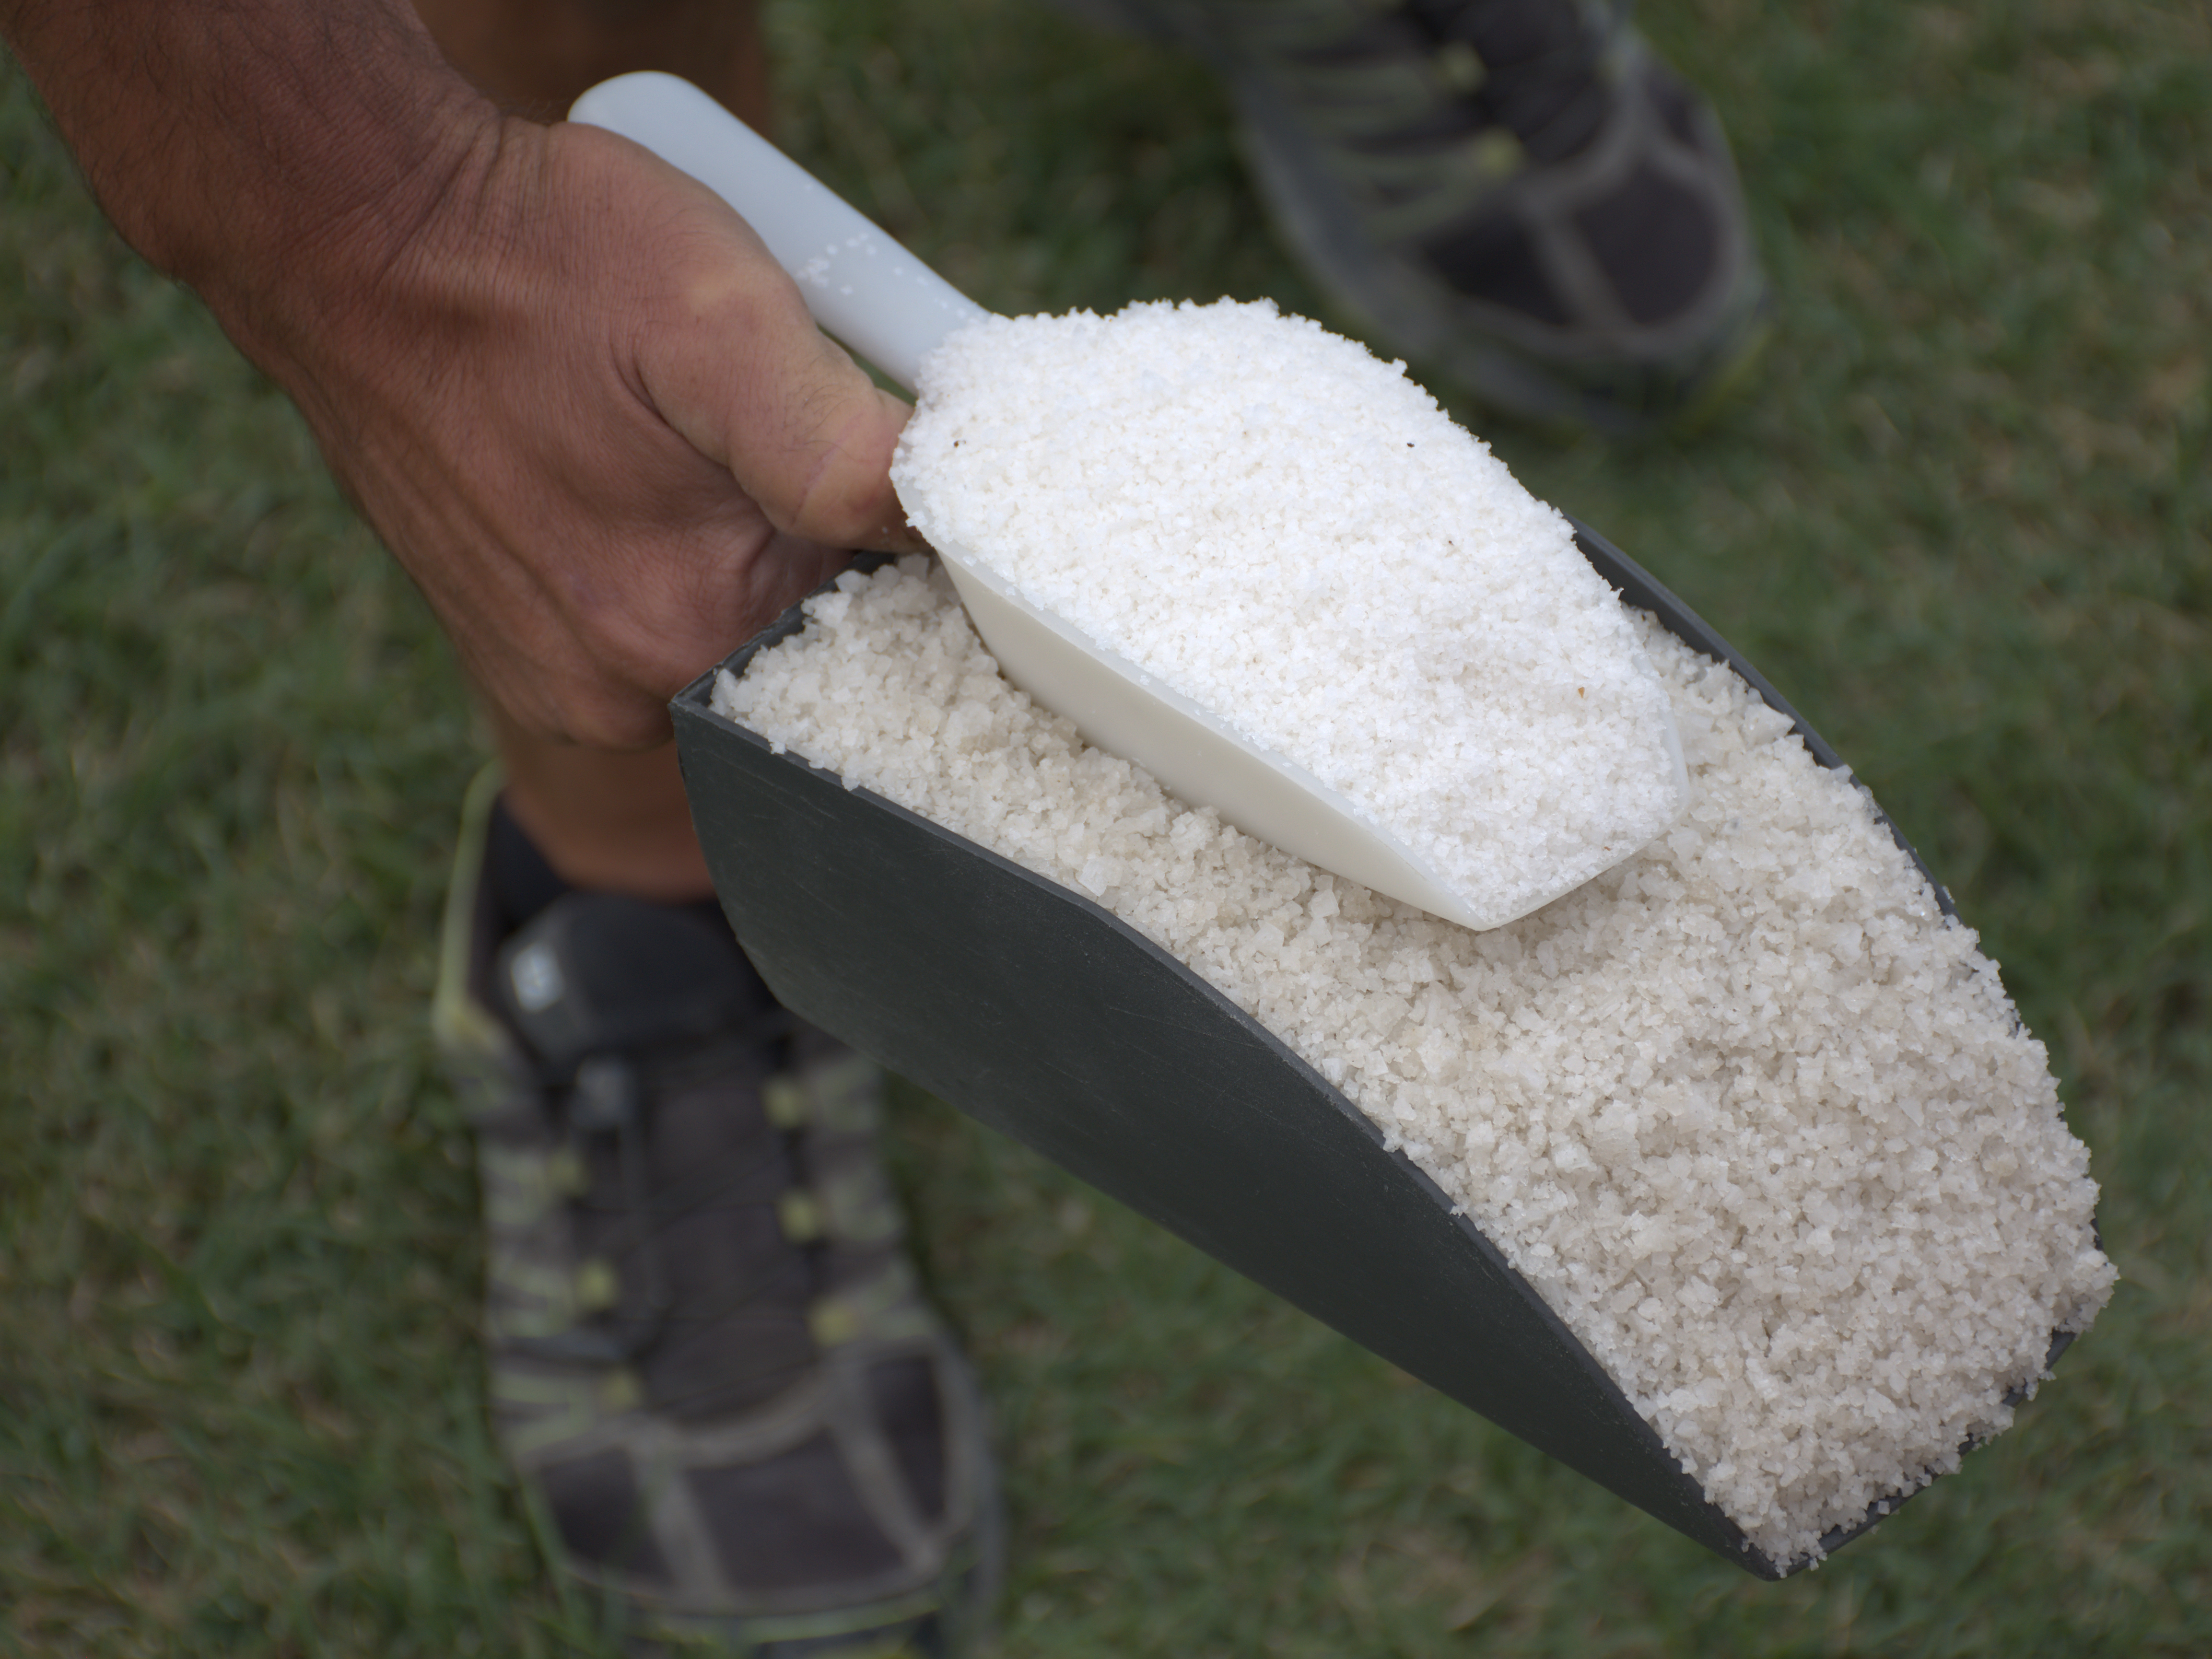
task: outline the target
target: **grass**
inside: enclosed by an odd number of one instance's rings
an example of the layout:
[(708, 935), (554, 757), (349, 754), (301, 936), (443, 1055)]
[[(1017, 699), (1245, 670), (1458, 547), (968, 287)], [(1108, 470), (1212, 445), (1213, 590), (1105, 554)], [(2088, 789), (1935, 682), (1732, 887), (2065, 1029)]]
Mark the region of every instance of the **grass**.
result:
[[(1644, 23), (1726, 115), (1780, 298), (1780, 332), (1750, 398), (1698, 437), (1626, 448), (1559, 443), (1461, 407), (1535, 489), (1607, 531), (1741, 645), (1850, 759), (1953, 890), (2051, 1054), (2104, 1188), (2103, 1230), (2127, 1282), (2017, 1428), (1815, 1575), (1759, 1585), (932, 1101), (908, 1100), (897, 1146), (943, 1298), (967, 1330), (999, 1409), (1015, 1524), (1001, 1652), (1024, 1655), (2195, 1655), (2212, 1650), (2212, 1323), (2205, 1097), (2212, 1079), (2212, 552), (2207, 533), (2212, 428), (2212, 28), (2198, 5), (1651, 0)], [(0, 71), (0, 1654), (51, 1655), (604, 1655), (603, 1638), (545, 1580), (481, 1407), (470, 1151), (424, 1036), (431, 936), (454, 805), (478, 753), (456, 679), (420, 601), (343, 508), (289, 408), (237, 360), (188, 296), (145, 270), (105, 231), (12, 67)], [(1014, 0), (787, 2), (772, 8), (791, 145), (988, 304), (1011, 310), (1229, 292), (1317, 308), (1245, 194), (1223, 100), (1188, 64)]]

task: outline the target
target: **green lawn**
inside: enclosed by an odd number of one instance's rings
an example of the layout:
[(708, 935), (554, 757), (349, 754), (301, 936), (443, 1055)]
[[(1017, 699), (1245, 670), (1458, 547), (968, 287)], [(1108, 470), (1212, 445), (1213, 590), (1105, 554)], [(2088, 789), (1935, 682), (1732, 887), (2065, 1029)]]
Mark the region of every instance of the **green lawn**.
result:
[[(1823, 1569), (1776, 1587), (1755, 1583), (933, 1102), (909, 1100), (898, 1144), (941, 1297), (967, 1331), (997, 1404), (1014, 1519), (1006, 1656), (2200, 1655), (2212, 1649), (2212, 1282), (2205, 1273), (2212, 1041), (2212, 19), (2200, 2), (1650, 0), (1646, 28), (1710, 89), (1730, 125), (1780, 299), (1779, 333), (1751, 397), (1693, 441), (1568, 447), (1463, 409), (1534, 488), (1606, 531), (1740, 644), (1851, 761), (1954, 892), (2051, 1054), (2103, 1183), (2103, 1231), (2126, 1282), (2016, 1429)], [(604, 1654), (611, 1650), (548, 1583), (486, 1433), (472, 1317), (478, 1270), (468, 1140), (432, 1066), (423, 1017), (447, 836), (479, 744), (425, 608), (337, 501), (298, 421), (183, 295), (140, 266), (101, 226), (11, 65), (0, 59), (0, 1654), (231, 1656)], [(1227, 293), (1315, 307), (1245, 195), (1219, 97), (1170, 54), (1091, 36), (1025, 0), (775, 3), (790, 144), (988, 304), (1009, 311)]]

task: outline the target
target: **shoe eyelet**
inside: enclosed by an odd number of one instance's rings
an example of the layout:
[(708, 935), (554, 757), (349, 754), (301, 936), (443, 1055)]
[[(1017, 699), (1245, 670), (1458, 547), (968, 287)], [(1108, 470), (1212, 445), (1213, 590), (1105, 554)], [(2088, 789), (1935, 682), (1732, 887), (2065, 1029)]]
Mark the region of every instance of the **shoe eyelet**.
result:
[(805, 1127), (811, 1115), (808, 1093), (804, 1085), (798, 1079), (787, 1074), (771, 1078), (763, 1087), (763, 1104), (769, 1122), (781, 1130), (794, 1131)]
[(573, 1146), (564, 1146), (550, 1155), (545, 1164), (547, 1183), (552, 1192), (564, 1199), (581, 1198), (589, 1189), (589, 1175), (583, 1160)]
[(1435, 72), (1444, 88), (1454, 95), (1463, 98), (1474, 94), (1489, 78), (1488, 68), (1472, 44), (1458, 40), (1441, 45), (1431, 61)]
[(779, 1222), (786, 1239), (795, 1243), (812, 1243), (823, 1238), (826, 1230), (826, 1219), (823, 1206), (810, 1192), (794, 1188), (778, 1198)]
[(620, 1277), (612, 1262), (603, 1257), (590, 1257), (580, 1263), (574, 1282), (574, 1304), (580, 1313), (588, 1316), (603, 1313), (615, 1307), (620, 1297)]
[(597, 1390), (600, 1409), (610, 1413), (621, 1413), (636, 1409), (644, 1403), (644, 1389), (637, 1374), (628, 1366), (617, 1366), (608, 1370), (598, 1380)]
[(862, 1321), (857, 1310), (842, 1299), (826, 1298), (814, 1304), (807, 1312), (810, 1331), (817, 1346), (825, 1348), (840, 1346), (854, 1340), (861, 1333)]

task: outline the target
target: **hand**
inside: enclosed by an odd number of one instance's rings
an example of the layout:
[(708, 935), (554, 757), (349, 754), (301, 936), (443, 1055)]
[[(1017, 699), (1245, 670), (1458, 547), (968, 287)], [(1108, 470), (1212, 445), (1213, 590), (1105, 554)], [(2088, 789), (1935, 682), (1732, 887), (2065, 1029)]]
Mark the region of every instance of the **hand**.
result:
[(527, 731), (603, 747), (641, 748), (667, 735), (666, 698), (841, 566), (849, 548), (915, 549), (886, 472), (907, 410), (815, 328), (795, 288), (741, 220), (709, 191), (627, 141), (587, 126), (543, 127), (490, 116), (498, 142), (477, 147), (390, 264), (309, 326), (258, 331), (254, 354), (296, 398), (342, 484), (429, 599), (482, 690)]
[(342, 484), (431, 600), (483, 692), (522, 731), (610, 748), (645, 748), (666, 736), (665, 698), (839, 566), (846, 548), (914, 548), (886, 467), (907, 411), (816, 331), (795, 289), (741, 221), (705, 188), (611, 133), (503, 118), (447, 65), (406, 0), (0, 0), (0, 23), (117, 226), (154, 264), (197, 288), (234, 340), (298, 401)]

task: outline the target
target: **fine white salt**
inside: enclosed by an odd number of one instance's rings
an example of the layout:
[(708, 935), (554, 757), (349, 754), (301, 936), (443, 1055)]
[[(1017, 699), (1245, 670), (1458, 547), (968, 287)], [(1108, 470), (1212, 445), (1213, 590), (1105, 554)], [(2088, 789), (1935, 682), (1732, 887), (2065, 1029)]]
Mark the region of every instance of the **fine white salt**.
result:
[(1188, 965), (1326, 1076), (1431, 1176), (1542, 1294), (1714, 1501), (1778, 1563), (1819, 1556), (1821, 1534), (1955, 1467), (1960, 1443), (2009, 1425), (2004, 1395), (2040, 1379), (2053, 1330), (2084, 1330), (2110, 1295), (2114, 1271), (2094, 1244), (2087, 1149), (2066, 1130), (2043, 1048), (2023, 1029), (1972, 930), (1947, 919), (1855, 783), (1824, 769), (1741, 680), (1640, 617), (1635, 625), (1675, 708), (1691, 774), (1692, 801), (1677, 825), (1629, 861), (1533, 915), (1490, 933), (1463, 930), (1331, 877), (1182, 805), (1127, 763), (1091, 749), (997, 674), (940, 571), (909, 559), (808, 603), (809, 629), (717, 684), (715, 708), (842, 775), (1100, 902)]
[(957, 331), (922, 363), (920, 398), (891, 471), (909, 518), (934, 542), (989, 566), (1022, 594), (1218, 716), (1241, 736), (1305, 768), (1435, 870), (1481, 926), (1509, 921), (1615, 863), (1666, 827), (1683, 805), (1662, 690), (1616, 596), (1575, 549), (1570, 527), (1403, 373), (1353, 343), (1262, 303), (1136, 306), (1116, 314), (994, 318)]

